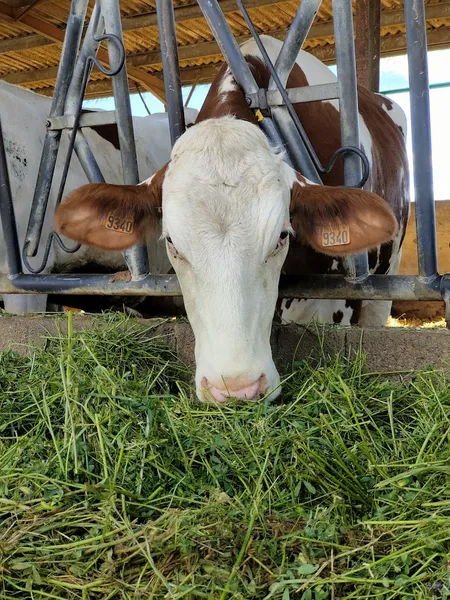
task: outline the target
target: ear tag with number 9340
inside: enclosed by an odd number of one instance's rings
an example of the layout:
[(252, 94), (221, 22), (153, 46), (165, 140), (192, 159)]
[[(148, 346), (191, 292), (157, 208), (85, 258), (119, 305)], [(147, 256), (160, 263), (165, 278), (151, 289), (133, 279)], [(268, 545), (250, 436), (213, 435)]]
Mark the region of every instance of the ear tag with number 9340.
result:
[(350, 230), (348, 225), (341, 225), (331, 228), (323, 228), (322, 233), (321, 241), (323, 247), (332, 247), (337, 246), (346, 245), (350, 244)]
[(131, 218), (119, 218), (114, 215), (114, 213), (110, 213), (107, 218), (105, 225), (106, 228), (119, 233), (127, 234), (131, 234), (134, 229), (134, 220)]

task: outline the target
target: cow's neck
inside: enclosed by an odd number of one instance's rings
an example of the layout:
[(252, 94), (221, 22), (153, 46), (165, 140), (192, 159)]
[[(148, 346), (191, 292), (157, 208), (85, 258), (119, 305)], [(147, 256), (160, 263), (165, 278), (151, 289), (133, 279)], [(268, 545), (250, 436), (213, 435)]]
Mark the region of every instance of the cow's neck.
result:
[[(329, 103), (307, 103), (295, 105), (295, 109), (322, 163), (327, 164), (334, 152), (340, 147), (340, 125), (338, 111)], [(211, 118), (218, 118), (231, 115), (237, 118), (257, 124), (256, 118), (246, 102), (245, 95), (232, 76), (229, 67), (225, 63), (219, 71), (196, 120), (198, 122)], [(267, 89), (269, 84), (270, 74), (262, 60), (258, 57), (247, 55), (245, 58), (248, 64), (257, 84), (260, 88)], [(308, 81), (303, 71), (298, 64), (295, 64), (287, 81), (287, 88), (308, 86)], [(343, 185), (343, 174), (342, 163), (339, 159), (332, 172), (324, 176), (324, 183), (331, 185)], [(320, 123), (324, 126), (318, 127), (316, 123)], [(322, 135), (326, 129), (326, 136)]]
[[(197, 122), (212, 118), (219, 118), (225, 116), (234, 116), (239, 119), (258, 124), (252, 110), (247, 105), (243, 91), (236, 83), (227, 64), (224, 64), (219, 71), (210, 89), (206, 99), (200, 111), (196, 121)], [(246, 56), (245, 58), (248, 64), (258, 86), (267, 89), (269, 81), (269, 73), (266, 67), (262, 62), (260, 58), (252, 56)]]

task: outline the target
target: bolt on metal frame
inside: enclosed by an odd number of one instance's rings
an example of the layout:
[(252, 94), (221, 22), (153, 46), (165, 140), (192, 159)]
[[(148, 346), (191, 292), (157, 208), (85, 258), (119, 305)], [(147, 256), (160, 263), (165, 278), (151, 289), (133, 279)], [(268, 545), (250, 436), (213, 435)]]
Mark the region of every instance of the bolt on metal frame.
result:
[[(139, 182), (118, 0), (98, 0), (77, 59), (88, 0), (73, 0), (69, 18), (41, 162), (41, 168), (33, 201), (23, 255), (24, 259), (35, 256), (38, 248), (62, 130), (72, 130), (72, 145), (90, 181), (103, 181), (101, 173), (83, 134), (83, 127), (95, 123), (117, 122), (125, 183), (135, 184)], [(236, 80), (243, 90), (250, 108), (259, 114), (261, 128), (273, 145), (286, 147), (288, 162), (310, 179), (320, 184), (320, 174), (332, 168), (333, 161), (325, 167), (320, 164), (300, 123), (286, 118), (286, 114), (292, 115), (292, 103), (336, 99), (340, 102), (342, 147), (336, 155), (343, 154), (345, 185), (361, 185), (367, 177), (367, 160), (361, 153), (359, 142), (355, 57), (351, 0), (333, 0), (338, 83), (284, 90), (290, 72), (320, 6), (322, 0), (302, 0), (274, 67), (263, 53), (272, 76), (267, 90), (260, 90), (228, 26), (217, 0), (198, 0), (199, 5)], [(412, 135), (415, 177), (419, 276), (369, 275), (367, 254), (346, 262), (347, 275), (318, 275), (284, 278), (280, 287), (281, 297), (398, 300), (445, 300), (449, 322), (450, 276), (437, 273), (436, 233), (431, 154), (430, 114), (424, 0), (405, 0), (405, 7), (411, 100)], [(108, 275), (69, 275), (23, 274), (4, 148), (0, 128), (0, 212), (8, 256), (9, 276), (0, 276), (0, 293), (26, 293), (164, 296), (177, 296), (181, 294), (176, 275), (148, 275), (146, 248), (135, 248), (124, 255), (133, 275), (131, 282), (111, 281)], [(157, 10), (172, 145), (185, 129), (178, 61), (173, 0), (157, 0)], [(112, 71), (102, 71), (112, 76), (116, 107), (115, 114), (79, 115), (88, 75), (94, 63), (100, 66), (95, 56), (101, 39), (107, 39)], [(259, 39), (251, 23), (242, 0), (236, 0), (258, 43)]]

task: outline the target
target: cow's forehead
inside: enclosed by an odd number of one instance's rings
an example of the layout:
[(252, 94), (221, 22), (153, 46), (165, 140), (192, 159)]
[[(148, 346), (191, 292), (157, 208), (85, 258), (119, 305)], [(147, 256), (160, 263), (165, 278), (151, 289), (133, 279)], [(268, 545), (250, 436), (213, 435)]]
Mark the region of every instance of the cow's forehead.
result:
[(230, 185), (237, 185), (241, 179), (253, 176), (260, 177), (260, 173), (269, 173), (279, 169), (281, 157), (275, 154), (262, 131), (255, 125), (229, 117), (223, 117), (219, 119), (210, 119), (200, 123), (189, 129), (185, 133), (177, 142), (173, 149), (167, 176), (172, 182), (182, 183), (184, 179), (197, 177), (206, 183), (226, 183)]
[(163, 218), (165, 227), (188, 226), (189, 230), (209, 229), (231, 234), (245, 228), (264, 230), (273, 226), (277, 228), (287, 217), (289, 187), (284, 174), (281, 156), (275, 154), (258, 128), (253, 125), (240, 123), (230, 117), (208, 121), (199, 125), (196, 136), (194, 126), (177, 142), (163, 186)]
[[(218, 142), (224, 147), (228, 147), (236, 152), (242, 151), (243, 152), (250, 150), (256, 145), (271, 151), (270, 145), (265, 135), (259, 127), (249, 122), (238, 119), (232, 116), (225, 116), (217, 118), (209, 118), (187, 129), (183, 135), (178, 139), (172, 151), (172, 159), (175, 159), (187, 150), (214, 150)], [(234, 145), (239, 140), (239, 146)]]

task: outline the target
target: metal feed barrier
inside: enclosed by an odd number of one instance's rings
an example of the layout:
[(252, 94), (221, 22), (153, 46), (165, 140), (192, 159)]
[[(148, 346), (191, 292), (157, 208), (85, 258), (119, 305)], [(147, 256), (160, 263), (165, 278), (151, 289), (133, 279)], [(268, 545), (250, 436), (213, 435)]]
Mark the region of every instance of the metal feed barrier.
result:
[[(0, 293), (23, 293), (164, 296), (177, 296), (181, 294), (176, 275), (149, 275), (146, 248), (136, 246), (123, 254), (132, 276), (131, 282), (111, 281), (111, 275), (43, 274), (52, 244), (56, 243), (67, 252), (75, 252), (80, 246), (66, 247), (54, 231), (47, 241), (42, 265), (32, 266), (30, 260), (38, 251), (63, 128), (70, 131), (70, 142), (59, 187), (57, 203), (62, 199), (71, 156), (74, 150), (90, 182), (103, 182), (103, 176), (83, 134), (83, 127), (117, 123), (125, 184), (135, 184), (139, 182), (124, 49), (118, 0), (98, 0), (90, 19), (86, 34), (81, 40), (89, 0), (72, 0), (58, 74), (24, 246), (21, 253), (18, 240), (4, 147), (0, 127), (0, 213), (7, 250), (9, 276), (0, 276)], [(236, 80), (242, 89), (263, 130), (272, 144), (285, 146), (289, 163), (312, 181), (321, 183), (321, 175), (330, 171), (338, 157), (343, 155), (345, 186), (362, 186), (368, 177), (369, 162), (360, 149), (354, 39), (351, 0), (333, 0), (334, 26), (338, 83), (285, 90), (287, 79), (321, 4), (321, 0), (302, 0), (275, 65), (271, 64), (242, 1), (237, 0), (237, 4), (264, 57), (271, 74), (268, 89), (259, 89), (221, 10), (218, 0), (198, 0), (199, 5)], [(405, 0), (414, 165), (416, 198), (416, 216), (419, 276), (370, 275), (367, 254), (345, 261), (346, 275), (310, 275), (283, 279), (279, 295), (286, 298), (372, 299), (377, 300), (445, 300), (447, 321), (450, 321), (450, 275), (438, 275), (434, 196), (433, 191), (425, 13), (424, 0)], [(172, 145), (185, 129), (176, 39), (173, 0), (156, 0), (166, 97)], [(321, 164), (291, 104), (338, 98), (340, 106), (342, 148), (336, 152), (327, 166)], [(112, 78), (116, 111), (81, 114), (82, 102), (93, 65)], [(110, 69), (106, 69), (96, 57), (101, 40), (107, 40)], [(22, 262), (30, 273), (23, 273)]]

